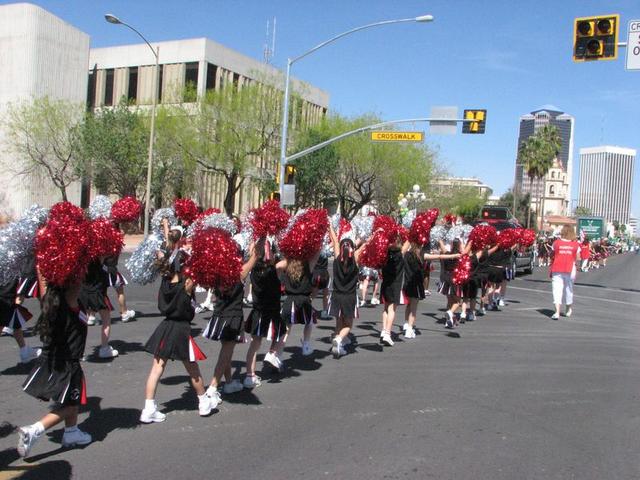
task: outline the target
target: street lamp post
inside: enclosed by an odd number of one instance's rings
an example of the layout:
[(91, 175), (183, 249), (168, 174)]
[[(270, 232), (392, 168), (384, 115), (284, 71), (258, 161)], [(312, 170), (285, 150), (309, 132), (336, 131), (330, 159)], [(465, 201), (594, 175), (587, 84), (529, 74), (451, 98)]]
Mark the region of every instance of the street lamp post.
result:
[(159, 46), (154, 49), (146, 38), (140, 32), (130, 25), (124, 22), (117, 17), (111, 14), (105, 14), (106, 21), (110, 23), (124, 25), (136, 33), (149, 47), (155, 58), (155, 67), (153, 81), (152, 110), (151, 113), (150, 134), (148, 150), (148, 158), (145, 203), (144, 238), (146, 239), (149, 233), (150, 213), (151, 182), (152, 178), (152, 166), (155, 138), (155, 129), (156, 109), (158, 97), (159, 52)]
[(283, 201), (284, 179), (284, 175), (287, 158), (286, 157), (288, 126), (289, 93), (290, 83), (290, 72), (292, 64), (301, 59), (327, 45), (343, 37), (356, 32), (373, 27), (399, 23), (416, 22), (423, 23), (433, 21), (433, 15), (424, 15), (416, 17), (376, 22), (351, 29), (335, 36), (321, 43), (297, 57), (287, 59), (287, 64), (285, 82), (282, 119), (281, 142), (279, 173), (279, 191), (281, 202)]

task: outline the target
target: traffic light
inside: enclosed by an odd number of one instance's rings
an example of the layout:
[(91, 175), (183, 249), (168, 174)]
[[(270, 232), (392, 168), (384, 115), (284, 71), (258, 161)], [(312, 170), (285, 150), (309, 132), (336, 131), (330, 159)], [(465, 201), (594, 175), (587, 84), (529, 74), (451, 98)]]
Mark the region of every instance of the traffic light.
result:
[(278, 191), (274, 191), (269, 194), (269, 200), (274, 200), (279, 201), (280, 199), (280, 194)]
[(293, 165), (286, 165), (285, 169), (284, 184), (291, 185), (295, 183), (294, 180), (295, 175), (296, 171), (296, 167)]
[(576, 18), (574, 25), (574, 37), (573, 60), (579, 62), (597, 60), (613, 60), (617, 58), (618, 50), (619, 14), (603, 15), (604, 16)]
[(474, 110), (468, 109), (464, 111), (463, 119), (468, 120), (474, 120), (472, 121), (463, 122), (462, 131), (463, 134), (484, 134), (486, 125), (486, 109), (480, 110)]

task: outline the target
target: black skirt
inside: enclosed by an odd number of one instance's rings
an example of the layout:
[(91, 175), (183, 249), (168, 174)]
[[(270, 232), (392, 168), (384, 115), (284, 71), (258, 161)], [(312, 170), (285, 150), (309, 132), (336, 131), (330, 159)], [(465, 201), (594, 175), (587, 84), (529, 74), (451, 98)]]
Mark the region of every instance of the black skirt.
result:
[(401, 284), (398, 282), (393, 282), (385, 283), (383, 276), (383, 281), (381, 289), (381, 297), (384, 303), (387, 304), (393, 303), (399, 305), (404, 305), (408, 303), (407, 299)]
[(23, 385), (23, 390), (30, 395), (44, 401), (53, 401), (61, 405), (68, 406), (85, 405), (87, 399), (84, 373), (78, 360), (60, 360), (41, 357), (38, 363), (30, 373)]
[(28, 276), (30, 277), (21, 278), (19, 284), (18, 283), (17, 295), (23, 296), (27, 298), (40, 298), (39, 284), (38, 280), (36, 276)]
[(316, 313), (312, 306), (309, 296), (305, 295), (287, 295), (284, 300), (281, 312), (282, 321), (286, 324), (302, 324), (306, 325), (312, 323), (317, 323), (317, 318)]
[(332, 292), (329, 301), (329, 314), (336, 318), (359, 318), (358, 303), (357, 293), (356, 292), (347, 294), (336, 292)]
[(82, 289), (79, 298), (81, 304), (89, 311), (96, 312), (103, 310), (113, 311), (113, 307), (105, 291), (103, 292), (90, 289)]
[(451, 279), (450, 275), (443, 275), (438, 283), (438, 292), (444, 295), (449, 296), (453, 296), (460, 297), (462, 294), (462, 289), (454, 284)]
[(329, 282), (330, 278), (328, 270), (322, 270), (314, 271), (312, 277), (312, 286), (317, 289), (321, 290), (326, 288), (329, 286)]
[(487, 278), (489, 282), (496, 283), (500, 283), (506, 279), (505, 273), (505, 269), (501, 267), (489, 266), (487, 272)]
[(220, 341), (228, 341), (241, 343), (244, 342), (244, 331), (243, 333), (244, 320), (242, 316), (227, 316), (223, 317), (217, 316), (210, 317), (210, 319), (205, 329), (202, 334), (202, 336), (211, 340)]
[(462, 285), (462, 297), (466, 299), (470, 299), (472, 300), (476, 298), (481, 285), (478, 279), (473, 277), (468, 281)]
[(115, 270), (115, 271), (108, 271), (109, 285), (112, 287), (117, 288), (128, 285), (129, 282), (127, 280), (119, 271)]
[(145, 350), (155, 356), (165, 360), (176, 360), (193, 362), (206, 359), (206, 355), (201, 350), (191, 336), (191, 327), (189, 322), (185, 321), (174, 321), (164, 319), (158, 326), (145, 345)]
[(404, 288), (404, 292), (406, 297), (421, 300), (425, 298), (424, 285), (421, 283), (419, 284), (415, 282), (411, 282), (406, 284)]
[(286, 323), (283, 320), (278, 309), (259, 309), (253, 308), (250, 313), (245, 324), (245, 332), (253, 336), (264, 338), (271, 340), (280, 341), (287, 331)]

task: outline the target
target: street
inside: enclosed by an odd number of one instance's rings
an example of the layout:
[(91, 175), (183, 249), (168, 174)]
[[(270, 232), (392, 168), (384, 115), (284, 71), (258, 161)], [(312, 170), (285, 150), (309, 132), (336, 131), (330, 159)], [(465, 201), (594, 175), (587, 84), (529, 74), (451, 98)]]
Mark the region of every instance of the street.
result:
[[(83, 449), (61, 450), (61, 427), (48, 431), (25, 462), (17, 457), (15, 428), (35, 421), (46, 411), (47, 405), (21, 392), (21, 386), (32, 365), (17, 365), (17, 347), (11, 337), (0, 338), (0, 390), (3, 401), (0, 411), (0, 479), (201, 479), (419, 479), (640, 479), (640, 462), (638, 457), (640, 382), (640, 255), (626, 254), (610, 258), (608, 267), (578, 275), (573, 316), (552, 321), (551, 288), (546, 268), (536, 268), (533, 275), (520, 276), (509, 284), (505, 307), (451, 331), (435, 320), (442, 317), (444, 297), (436, 293), (434, 277), (430, 286), (434, 293), (418, 306), (419, 337), (382, 349), (377, 340), (382, 307), (362, 309), (354, 331), (359, 344), (354, 352), (336, 361), (329, 353), (332, 321), (319, 321), (313, 335), (314, 356), (307, 358), (300, 356), (301, 327), (294, 328), (284, 357), (287, 370), (283, 375), (264, 373), (262, 387), (223, 397), (219, 411), (206, 418), (198, 417), (196, 397), (181, 363), (170, 363), (158, 389), (157, 402), (168, 417), (163, 424), (142, 425), (137, 420), (144, 403), (144, 386), (152, 358), (142, 347), (160, 320), (156, 307), (157, 286), (127, 286), (129, 306), (139, 312), (135, 322), (114, 323), (111, 345), (120, 351), (119, 359), (99, 362), (94, 352), (99, 342), (99, 327), (90, 327), (85, 368), (90, 402), (79, 418), (79, 427), (93, 436), (94, 442)], [(208, 359), (199, 365), (208, 383), (220, 345), (206, 339), (196, 338)], [(243, 377), (246, 345), (237, 345), (234, 357), (235, 374)], [(193, 337), (204, 328), (206, 314), (196, 315)], [(403, 324), (404, 310), (401, 306), (395, 331)], [(30, 336), (27, 344), (39, 345), (38, 339)], [(25, 305), (36, 313), (34, 300)], [(267, 347), (263, 343), (258, 368)]]

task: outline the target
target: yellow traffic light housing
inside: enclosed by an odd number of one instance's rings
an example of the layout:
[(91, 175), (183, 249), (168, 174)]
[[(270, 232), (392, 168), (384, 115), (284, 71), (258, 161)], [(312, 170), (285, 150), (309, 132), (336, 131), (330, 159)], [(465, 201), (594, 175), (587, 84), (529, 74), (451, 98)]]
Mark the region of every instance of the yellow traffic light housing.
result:
[(462, 130), (462, 134), (484, 134), (486, 125), (486, 109), (480, 110), (468, 109), (464, 111), (463, 119), (468, 120), (474, 120), (472, 121), (467, 121), (463, 123)]
[(613, 60), (617, 58), (618, 52), (619, 15), (617, 14), (599, 16), (576, 18), (574, 22), (574, 35), (573, 60), (579, 62), (597, 60)]
[(280, 194), (278, 191), (274, 191), (269, 194), (269, 200), (275, 200), (279, 201), (280, 199)]
[(286, 165), (285, 169), (284, 184), (291, 185), (295, 183), (294, 180), (295, 175), (296, 171), (296, 167), (293, 165)]

